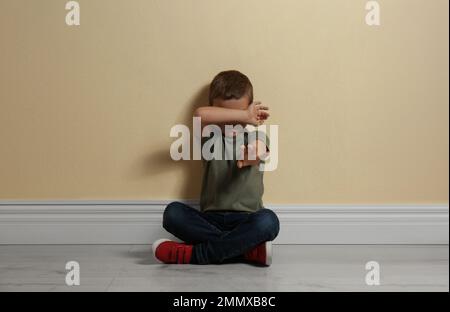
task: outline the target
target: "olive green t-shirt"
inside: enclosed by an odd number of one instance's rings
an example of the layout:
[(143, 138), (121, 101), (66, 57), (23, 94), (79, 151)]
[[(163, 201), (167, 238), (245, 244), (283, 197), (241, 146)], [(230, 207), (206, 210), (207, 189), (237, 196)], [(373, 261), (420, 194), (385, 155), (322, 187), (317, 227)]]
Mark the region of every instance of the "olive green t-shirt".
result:
[[(237, 167), (236, 149), (243, 145), (247, 145), (255, 140), (262, 140), (269, 148), (269, 140), (266, 134), (260, 131), (251, 131), (244, 130), (243, 135), (229, 136), (211, 136), (202, 140), (202, 147), (207, 142), (209, 150), (217, 155), (221, 155), (221, 160), (217, 159), (203, 160), (204, 170), (200, 201), (200, 207), (201, 211), (232, 211), (255, 212), (263, 207), (262, 197), (264, 192), (263, 177), (264, 171), (260, 171), (258, 165), (249, 166), (241, 168)], [(213, 145), (213, 143), (221, 144), (221, 148), (216, 150), (217, 145)], [(263, 167), (265, 161), (261, 161)]]

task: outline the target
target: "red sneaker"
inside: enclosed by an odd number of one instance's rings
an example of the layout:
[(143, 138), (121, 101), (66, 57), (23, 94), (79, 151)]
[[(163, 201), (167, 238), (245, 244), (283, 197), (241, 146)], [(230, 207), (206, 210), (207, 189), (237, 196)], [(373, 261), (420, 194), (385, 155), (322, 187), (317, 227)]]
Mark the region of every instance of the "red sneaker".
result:
[(153, 256), (160, 262), (168, 264), (189, 264), (191, 259), (193, 246), (182, 243), (175, 242), (168, 239), (161, 239), (154, 242), (152, 246)]
[(270, 266), (272, 262), (272, 242), (270, 241), (266, 241), (244, 254), (244, 258), (249, 261), (253, 262), (267, 266)]

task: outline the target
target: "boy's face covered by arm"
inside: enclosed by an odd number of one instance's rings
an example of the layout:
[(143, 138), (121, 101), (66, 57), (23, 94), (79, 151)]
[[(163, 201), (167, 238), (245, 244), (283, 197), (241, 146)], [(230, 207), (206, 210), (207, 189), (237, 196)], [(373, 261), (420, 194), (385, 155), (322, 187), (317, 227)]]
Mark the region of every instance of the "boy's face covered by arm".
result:
[(263, 105), (260, 101), (254, 102), (249, 104), (249, 100), (246, 96), (239, 99), (232, 99), (226, 100), (216, 99), (214, 102), (214, 106), (229, 109), (245, 111), (246, 113), (245, 124), (240, 123), (244, 128), (248, 124), (255, 126), (262, 125), (268, 118), (270, 116), (268, 107)]
[[(214, 126), (221, 130), (225, 137), (232, 137), (237, 135), (244, 130), (248, 124), (255, 126), (263, 125), (269, 117), (269, 108), (260, 102), (254, 102), (249, 104), (250, 100), (247, 95), (239, 99), (230, 99), (226, 100), (220, 99), (215, 99), (212, 106), (202, 107), (196, 110), (195, 116), (200, 118), (202, 131), (208, 129), (208, 126)], [(237, 150), (234, 157), (234, 148), (225, 144), (225, 159), (236, 159), (236, 164), (238, 168), (250, 166), (259, 165), (261, 161), (265, 161), (268, 156), (268, 148), (265, 139), (260, 139), (255, 137), (242, 145), (236, 145)], [(226, 140), (229, 144), (232, 141)], [(237, 130), (238, 127), (242, 130)]]
[(262, 125), (269, 117), (268, 107), (263, 105), (259, 102), (249, 103), (249, 98), (245, 96), (239, 99), (231, 99), (227, 100), (219, 99), (214, 100), (213, 105), (211, 106), (198, 107), (194, 113), (194, 117), (200, 117), (202, 128), (207, 125), (217, 125), (223, 129), (224, 125), (240, 125), (245, 128), (249, 124), (255, 126)]
[[(214, 106), (231, 109), (237, 109), (246, 111), (248, 116), (247, 124), (249, 124), (256, 126), (262, 125), (270, 116), (268, 107), (261, 104), (261, 102), (256, 102), (248, 104), (248, 97), (244, 97), (237, 100), (233, 99), (229, 100), (217, 100), (214, 102)], [(264, 141), (260, 140), (255, 140), (246, 145), (242, 145), (240, 148), (241, 156), (237, 162), (238, 169), (244, 167), (258, 165), (268, 157), (269, 151)], [(246, 124), (240, 124), (245, 128)]]
[(215, 99), (213, 103), (214, 108), (215, 107), (220, 107), (229, 109), (246, 110), (248, 109), (249, 105), (249, 100), (246, 96), (239, 99), (230, 99), (226, 100), (220, 99)]

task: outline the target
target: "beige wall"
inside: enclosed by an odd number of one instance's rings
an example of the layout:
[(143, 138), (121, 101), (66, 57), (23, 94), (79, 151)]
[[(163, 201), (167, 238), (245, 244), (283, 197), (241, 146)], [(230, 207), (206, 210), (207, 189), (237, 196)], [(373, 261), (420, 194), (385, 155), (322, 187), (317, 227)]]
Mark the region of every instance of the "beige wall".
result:
[(191, 0), (81, 0), (81, 26), (73, 29), (65, 25), (64, 1), (0, 0), (0, 199), (165, 199), (197, 197), (201, 178), (201, 163), (174, 163), (169, 158), (169, 129), (176, 123), (189, 122), (192, 108), (206, 101), (205, 87), (217, 72), (226, 69), (238, 69), (249, 75), (255, 86), (256, 97), (272, 107), (271, 123), (280, 125), (279, 168), (274, 172), (266, 173), (266, 203), (448, 203), (449, 158), (448, 35), (448, 0), (381, 0), (382, 26), (373, 29), (364, 23), (364, 0), (236, 0), (229, 1)]

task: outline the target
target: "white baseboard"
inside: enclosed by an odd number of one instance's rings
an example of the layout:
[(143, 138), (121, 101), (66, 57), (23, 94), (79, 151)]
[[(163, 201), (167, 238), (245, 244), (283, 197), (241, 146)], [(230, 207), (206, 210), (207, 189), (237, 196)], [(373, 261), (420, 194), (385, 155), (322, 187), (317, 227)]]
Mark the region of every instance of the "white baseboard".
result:
[[(160, 237), (171, 237), (161, 228), (162, 213), (168, 201), (78, 201), (0, 201), (0, 244), (148, 244)], [(281, 244), (449, 244), (449, 205), (268, 205), (267, 208), (275, 210), (281, 222), (280, 234), (274, 243)]]

